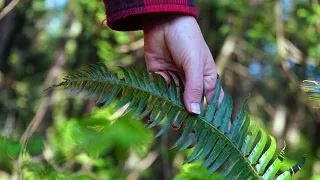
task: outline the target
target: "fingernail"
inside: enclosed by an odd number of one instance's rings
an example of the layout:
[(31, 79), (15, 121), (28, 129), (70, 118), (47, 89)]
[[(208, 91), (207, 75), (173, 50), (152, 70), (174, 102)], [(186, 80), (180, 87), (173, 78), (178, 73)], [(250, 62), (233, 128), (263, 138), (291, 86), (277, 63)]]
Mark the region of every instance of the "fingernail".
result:
[(195, 114), (200, 114), (200, 105), (197, 103), (191, 103), (191, 111)]

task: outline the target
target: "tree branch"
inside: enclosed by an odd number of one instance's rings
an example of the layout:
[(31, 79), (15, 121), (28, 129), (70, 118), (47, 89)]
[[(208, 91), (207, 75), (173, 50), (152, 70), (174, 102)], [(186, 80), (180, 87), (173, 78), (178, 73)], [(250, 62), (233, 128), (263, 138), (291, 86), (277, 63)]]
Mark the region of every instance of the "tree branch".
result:
[(12, 0), (0, 13), (0, 21), (15, 7), (18, 3), (20, 0)]

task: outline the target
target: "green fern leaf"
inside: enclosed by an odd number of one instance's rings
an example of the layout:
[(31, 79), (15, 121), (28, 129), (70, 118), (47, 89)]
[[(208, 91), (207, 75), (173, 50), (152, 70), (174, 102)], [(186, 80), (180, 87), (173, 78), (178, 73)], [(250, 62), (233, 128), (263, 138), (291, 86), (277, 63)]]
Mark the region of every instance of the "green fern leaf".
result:
[(319, 82), (310, 80), (304, 80), (302, 84), (302, 89), (309, 95), (310, 99), (314, 99), (319, 100), (320, 98), (320, 86)]
[[(158, 137), (167, 131), (171, 125), (178, 128), (185, 122), (185, 127), (180, 137), (173, 146), (183, 150), (187, 148), (197, 139), (197, 143), (187, 162), (203, 161), (202, 167), (206, 167), (210, 173), (218, 171), (224, 179), (273, 179), (279, 169), (283, 159), (284, 153), (284, 148), (281, 152), (278, 158), (268, 167), (267, 166), (274, 155), (276, 147), (274, 138), (269, 135), (259, 127), (258, 123), (253, 121), (250, 127), (250, 117), (244, 108), (245, 102), (229, 130), (228, 124), (232, 111), (232, 99), (229, 93), (224, 89), (225, 95), (219, 108), (216, 108), (222, 85), (219, 77), (217, 78), (216, 91), (204, 110), (204, 95), (203, 95), (200, 115), (193, 115), (188, 113), (183, 104), (183, 93), (184, 87), (180, 78), (178, 92), (169, 72), (170, 80), (170, 88), (167, 84), (163, 77), (155, 73), (144, 71), (141, 80), (133, 70), (122, 68), (121, 69), (125, 77), (119, 79), (117, 74), (113, 74), (108, 71), (106, 66), (102, 64), (96, 64), (81, 72), (65, 77), (63, 82), (52, 87), (63, 86), (75, 90), (79, 93), (88, 88), (85, 96), (89, 98), (98, 97), (97, 103), (103, 104), (103, 107), (108, 106), (116, 97), (120, 96), (120, 100), (116, 107), (117, 109), (129, 104), (124, 112), (129, 112), (133, 107), (137, 107), (132, 116), (142, 118), (150, 114), (151, 119), (154, 120), (148, 127), (154, 127), (164, 121), (161, 130), (155, 135)], [(285, 179), (289, 178), (297, 172), (305, 162), (305, 156), (299, 163), (278, 177), (278, 179)], [(266, 147), (267, 142), (271, 143)]]

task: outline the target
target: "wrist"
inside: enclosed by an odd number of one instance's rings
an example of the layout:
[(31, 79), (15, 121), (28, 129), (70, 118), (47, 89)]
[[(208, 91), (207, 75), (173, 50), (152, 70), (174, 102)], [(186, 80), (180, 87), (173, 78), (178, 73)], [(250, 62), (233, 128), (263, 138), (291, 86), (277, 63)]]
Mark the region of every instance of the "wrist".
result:
[(147, 14), (142, 17), (142, 27), (144, 31), (146, 27), (147, 28), (151, 26), (163, 25), (168, 24), (176, 20), (194, 18), (192, 19), (196, 19), (192, 16), (191, 16), (179, 13), (154, 13), (150, 14)]

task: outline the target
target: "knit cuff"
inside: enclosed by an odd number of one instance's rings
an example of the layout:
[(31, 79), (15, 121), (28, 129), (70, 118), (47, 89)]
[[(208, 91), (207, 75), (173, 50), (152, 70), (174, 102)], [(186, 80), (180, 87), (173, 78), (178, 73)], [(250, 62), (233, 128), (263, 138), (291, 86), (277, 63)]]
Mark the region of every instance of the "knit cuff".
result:
[(193, 16), (193, 17), (197, 18), (197, 12), (195, 7), (191, 7), (186, 5), (164, 4), (158, 4), (156, 5), (149, 5), (140, 7), (136, 7), (116, 12), (112, 14), (108, 14), (107, 17), (107, 24), (111, 29), (121, 31), (126, 31), (141, 30), (142, 28), (142, 17), (147, 14), (156, 13), (181, 13), (187, 15)]

